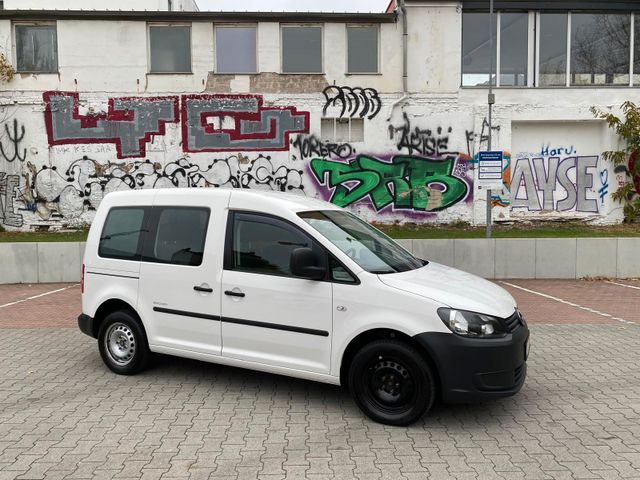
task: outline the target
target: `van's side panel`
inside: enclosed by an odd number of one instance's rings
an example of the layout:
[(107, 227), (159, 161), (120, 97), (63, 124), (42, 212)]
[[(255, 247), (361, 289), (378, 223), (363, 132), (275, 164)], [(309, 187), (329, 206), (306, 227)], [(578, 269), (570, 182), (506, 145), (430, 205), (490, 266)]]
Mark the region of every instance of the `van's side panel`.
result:
[[(184, 191), (167, 189), (158, 194), (154, 202), (154, 210), (160, 215), (161, 210), (188, 211), (208, 209), (209, 214), (202, 259), (200, 265), (186, 265), (153, 261), (143, 257), (140, 272), (140, 286), (138, 292), (138, 312), (145, 320), (150, 349), (155, 352), (165, 348), (211, 355), (220, 355), (222, 346), (220, 314), (220, 287), (223, 256), (223, 241), (225, 230), (228, 195), (207, 195), (206, 191), (198, 189)], [(149, 249), (145, 248), (146, 252), (152, 254), (160, 248), (161, 236), (154, 237), (155, 225), (150, 225)], [(179, 230), (175, 237), (182, 236)]]

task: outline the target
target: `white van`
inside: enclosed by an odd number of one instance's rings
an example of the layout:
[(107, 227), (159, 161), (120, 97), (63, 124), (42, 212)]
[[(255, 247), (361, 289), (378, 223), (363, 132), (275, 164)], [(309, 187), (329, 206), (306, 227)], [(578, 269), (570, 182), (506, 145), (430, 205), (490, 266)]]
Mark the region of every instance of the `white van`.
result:
[(82, 274), (82, 313), (77, 320), (81, 331), (98, 339), (100, 354), (111, 371), (128, 375), (141, 371), (155, 352), (348, 386), (361, 411), (378, 422), (395, 425), (408, 425), (421, 417), (438, 397), (446, 402), (465, 402), (508, 396), (517, 393), (525, 381), (529, 330), (511, 295), (495, 284), (470, 274), (416, 258), (379, 231), (345, 210), (325, 202), (296, 195), (225, 189), (162, 189), (111, 193), (101, 202), (88, 236)]

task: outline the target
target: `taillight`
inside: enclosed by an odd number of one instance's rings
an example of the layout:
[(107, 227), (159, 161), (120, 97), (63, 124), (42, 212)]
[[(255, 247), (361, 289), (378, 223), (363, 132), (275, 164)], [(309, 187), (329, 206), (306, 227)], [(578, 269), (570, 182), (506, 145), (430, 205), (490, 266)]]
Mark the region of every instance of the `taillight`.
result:
[(82, 266), (81, 275), (81, 294), (85, 293), (84, 292), (85, 271), (85, 265), (83, 262)]

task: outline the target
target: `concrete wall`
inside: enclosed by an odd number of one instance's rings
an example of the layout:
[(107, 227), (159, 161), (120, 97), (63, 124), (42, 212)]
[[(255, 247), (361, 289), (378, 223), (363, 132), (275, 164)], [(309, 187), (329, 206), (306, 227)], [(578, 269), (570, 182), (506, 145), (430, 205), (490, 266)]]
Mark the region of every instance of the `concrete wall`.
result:
[[(564, 239), (487, 239), (425, 240), (398, 240), (402, 245), (418, 257), (473, 273), (489, 279), (529, 279), (538, 278), (577, 279), (589, 277), (628, 278), (640, 278), (640, 260), (637, 254), (640, 249), (640, 238), (570, 238)], [(79, 282), (85, 243), (67, 242), (63, 243), (0, 243), (0, 284), (22, 283)]]
[[(257, 75), (219, 75), (215, 73), (214, 21), (192, 21), (192, 74), (149, 74), (146, 21), (57, 20), (59, 73), (53, 74), (17, 74), (11, 82), (0, 84), (0, 223), (4, 228), (28, 230), (43, 227), (74, 227), (89, 224), (100, 201), (110, 191), (135, 188), (236, 187), (286, 191), (329, 200), (375, 222), (455, 222), (484, 223), (486, 196), (477, 186), (477, 152), (486, 148), (491, 134), (494, 148), (505, 150), (502, 189), (493, 191), (493, 214), (496, 221), (543, 219), (576, 219), (599, 224), (616, 223), (622, 219), (622, 208), (610, 196), (627, 177), (602, 159), (602, 152), (616, 145), (615, 136), (588, 111), (592, 104), (616, 112), (617, 106), (638, 94), (638, 88), (499, 88), (492, 132), (486, 122), (486, 89), (460, 88), (461, 12), (458, 2), (422, 3), (409, 5), (409, 95), (402, 94), (402, 35), (400, 23), (380, 24), (380, 74), (354, 75), (346, 73), (346, 23), (323, 23), (323, 73), (312, 75), (281, 74), (280, 22), (258, 22)], [(11, 20), (0, 20), (0, 51), (14, 64), (13, 29)]]

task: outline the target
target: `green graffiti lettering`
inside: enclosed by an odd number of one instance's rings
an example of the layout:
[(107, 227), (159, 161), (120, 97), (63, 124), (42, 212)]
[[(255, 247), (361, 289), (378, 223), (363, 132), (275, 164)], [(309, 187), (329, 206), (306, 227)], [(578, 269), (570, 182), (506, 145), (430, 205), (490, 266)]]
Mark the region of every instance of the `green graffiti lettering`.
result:
[(345, 207), (359, 201), (368, 196), (377, 211), (391, 205), (399, 209), (410, 209), (422, 211), (436, 211), (444, 209), (459, 202), (467, 195), (468, 189), (467, 183), (453, 174), (457, 157), (450, 156), (443, 158), (431, 158), (397, 155), (389, 162), (365, 155), (360, 155), (346, 163), (337, 160), (317, 159), (311, 160), (310, 167), (318, 181), (333, 190), (330, 200), (334, 204)]

